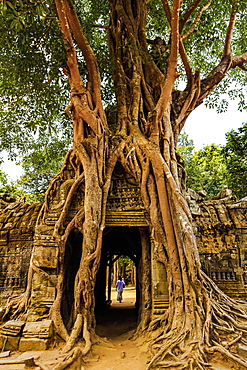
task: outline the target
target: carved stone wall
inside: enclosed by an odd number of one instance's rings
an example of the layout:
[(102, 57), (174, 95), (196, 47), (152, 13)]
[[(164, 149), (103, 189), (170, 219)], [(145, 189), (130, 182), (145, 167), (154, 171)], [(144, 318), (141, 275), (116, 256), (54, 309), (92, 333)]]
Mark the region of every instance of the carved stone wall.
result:
[(196, 234), (202, 268), (206, 273), (224, 292), (233, 297), (247, 299), (247, 198), (238, 201), (229, 193), (221, 195), (212, 199), (204, 201), (202, 197), (196, 193), (190, 190), (188, 193), (188, 199), (193, 217), (195, 234)]
[[(187, 197), (192, 213), (194, 221), (194, 228), (196, 235), (203, 269), (217, 284), (221, 289), (231, 296), (247, 299), (247, 197), (237, 202), (234, 196), (221, 194), (218, 198), (205, 201), (201, 195), (190, 190)], [(36, 230), (34, 239), (35, 224), (42, 204), (28, 204), (20, 200), (3, 198), (0, 203), (0, 305), (7, 301), (10, 295), (19, 294), (25, 290), (28, 268), (33, 246), (33, 256), (35, 265), (44, 268), (52, 275), (57, 273), (57, 264), (58, 248), (52, 236), (53, 228), (60, 214), (64, 200), (73, 181), (67, 178), (58, 189), (45, 225)], [(118, 174), (113, 179), (107, 206), (106, 226), (149, 226), (149, 220), (140, 200), (139, 188), (132, 179)], [(55, 291), (49, 282), (35, 275), (32, 295), (33, 303), (30, 313), (34, 320), (36, 314), (45, 315), (54, 299)], [(83, 195), (79, 189), (72, 202), (67, 222), (69, 222), (77, 210), (83, 203)]]
[(0, 203), (0, 303), (7, 300), (11, 295), (20, 294), (25, 290), (28, 270), (33, 243), (34, 232), (36, 220), (42, 204), (32, 204), (24, 203), (22, 199), (18, 200), (2, 195)]

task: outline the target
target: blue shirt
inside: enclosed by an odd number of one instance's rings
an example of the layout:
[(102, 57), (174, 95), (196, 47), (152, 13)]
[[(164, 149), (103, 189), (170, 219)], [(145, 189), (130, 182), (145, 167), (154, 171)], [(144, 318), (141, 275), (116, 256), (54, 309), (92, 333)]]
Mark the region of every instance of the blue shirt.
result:
[(118, 280), (116, 284), (117, 288), (119, 291), (123, 291), (124, 283), (122, 280)]

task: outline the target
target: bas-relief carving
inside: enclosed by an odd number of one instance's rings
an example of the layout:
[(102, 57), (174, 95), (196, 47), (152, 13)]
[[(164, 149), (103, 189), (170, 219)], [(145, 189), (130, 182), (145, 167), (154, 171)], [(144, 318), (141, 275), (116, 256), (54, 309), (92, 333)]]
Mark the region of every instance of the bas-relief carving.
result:
[[(245, 286), (247, 282), (247, 198), (237, 202), (232, 195), (226, 192), (226, 197), (213, 199), (205, 201), (203, 192), (196, 193), (189, 190), (187, 197), (193, 215), (195, 231), (199, 248), (203, 270), (227, 293), (234, 296), (247, 296)], [(71, 179), (67, 178), (64, 182), (59, 182), (54, 188), (53, 197), (50, 201), (49, 208), (45, 224), (39, 224), (35, 230), (35, 225), (41, 204), (32, 205), (21, 202), (10, 202), (0, 203), (2, 209), (0, 213), (0, 285), (2, 289), (2, 300), (6, 299), (6, 291), (24, 290), (31, 252), (33, 246), (33, 262), (38, 267), (48, 269), (52, 275), (56, 276), (58, 248), (52, 236), (54, 226), (60, 214), (59, 212), (73, 183)], [(106, 221), (111, 226), (127, 225), (132, 226), (149, 226), (141, 200), (139, 188), (133, 178), (127, 176), (120, 172), (114, 174), (108, 199)], [(29, 312), (35, 317), (35, 311), (44, 314), (48, 309), (55, 295), (55, 289), (36, 274), (33, 283), (33, 303)], [(67, 221), (68, 223), (83, 202), (83, 192), (79, 189), (72, 200)], [(42, 292), (39, 290), (42, 285)]]
[(13, 292), (17, 291), (19, 292), (24, 290), (26, 285), (26, 278), (29, 265), (32, 247), (33, 243), (34, 227), (41, 204), (31, 204), (23, 203), (23, 200), (16, 200), (8, 197), (8, 202), (6, 202), (6, 195), (4, 198), (5, 206), (3, 209), (3, 202), (0, 201), (1, 206), (0, 219), (0, 280), (1, 296), (9, 295), (9, 291)]
[(114, 176), (112, 181), (109, 196), (108, 195), (107, 210), (110, 211), (117, 211), (132, 210), (136, 210), (136, 211), (140, 210), (145, 211), (141, 200), (139, 187), (135, 184), (133, 179), (131, 183), (130, 177), (118, 177)]
[(247, 298), (247, 290), (245, 285), (244, 256), (247, 251), (247, 220), (246, 216), (247, 210), (247, 203), (245, 199), (238, 201), (232, 195), (228, 188), (224, 187), (222, 191), (218, 196), (205, 201), (201, 198), (194, 195), (193, 191), (189, 192), (188, 202), (197, 205), (197, 212), (193, 215), (193, 206), (191, 209), (194, 222), (194, 228), (196, 236), (203, 270), (212, 278), (223, 291), (232, 296), (238, 298)]

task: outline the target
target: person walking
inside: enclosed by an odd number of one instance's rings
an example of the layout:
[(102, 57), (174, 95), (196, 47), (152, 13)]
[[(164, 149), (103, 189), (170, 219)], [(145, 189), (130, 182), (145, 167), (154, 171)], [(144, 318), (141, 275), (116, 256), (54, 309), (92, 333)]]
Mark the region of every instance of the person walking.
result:
[(122, 297), (124, 286), (125, 284), (121, 277), (122, 276), (119, 276), (118, 281), (116, 283), (116, 289), (118, 294), (117, 295), (117, 300), (120, 304), (121, 303), (123, 298)]

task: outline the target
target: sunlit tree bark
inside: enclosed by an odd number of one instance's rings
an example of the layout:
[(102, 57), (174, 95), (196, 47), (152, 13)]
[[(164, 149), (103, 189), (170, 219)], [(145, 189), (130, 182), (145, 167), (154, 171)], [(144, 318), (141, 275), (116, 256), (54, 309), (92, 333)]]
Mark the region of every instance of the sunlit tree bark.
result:
[[(64, 352), (72, 350), (81, 334), (85, 340), (85, 347), (82, 354), (87, 354), (91, 347), (91, 335), (94, 330), (94, 287), (99, 266), (106, 211), (106, 203), (114, 167), (118, 160), (139, 184), (143, 203), (150, 217), (151, 229), (159, 259), (166, 267), (169, 285), (169, 308), (162, 317), (154, 321), (139, 324), (139, 332), (152, 333), (152, 347), (154, 355), (147, 368), (192, 369), (208, 369), (211, 355), (216, 352), (237, 362), (247, 369), (247, 362), (231, 352), (231, 346), (242, 340), (246, 342), (247, 321), (245, 307), (225, 296), (201, 270), (198, 251), (192, 228), (192, 221), (179, 176), (180, 166), (176, 152), (176, 142), (189, 114), (210, 94), (231, 68), (239, 67), (245, 70), (244, 64), (247, 59), (247, 53), (231, 57), (230, 47), (236, 11), (235, 4), (231, 13), (221, 61), (203, 80), (198, 72), (193, 73), (183, 41), (193, 32), (203, 13), (211, 4), (196, 0), (181, 14), (181, 0), (174, 0), (172, 6), (167, 0), (162, 0), (164, 15), (170, 24), (169, 51), (164, 68), (159, 68), (149, 47), (158, 48), (162, 40), (146, 40), (146, 0), (109, 0), (110, 20), (108, 35), (110, 56), (113, 63), (113, 77), (117, 107), (117, 129), (113, 131), (108, 124), (101, 99), (99, 71), (94, 53), (87, 41), (70, 0), (55, 0), (67, 58), (67, 66), (64, 70), (71, 88), (70, 103), (66, 110), (73, 123), (73, 147), (66, 157), (63, 169), (51, 182), (37, 227), (41, 227), (48, 213), (54, 187), (62, 178), (64, 170), (69, 163), (73, 165), (74, 180), (66, 198), (61, 214), (53, 233), (59, 246), (60, 270), (55, 284), (57, 295), (50, 313), (58, 333), (66, 342)], [(70, 331), (63, 321), (61, 309), (66, 261), (64, 257), (66, 243), (71, 230), (78, 228), (83, 235), (82, 257), (75, 281), (74, 300)], [(84, 201), (80, 210), (66, 227), (65, 220), (74, 192), (80, 187), (84, 192)], [(174, 85), (178, 77), (178, 61), (180, 57), (187, 75), (187, 85), (184, 91), (175, 90)], [(79, 72), (75, 44), (82, 52), (88, 69), (88, 84), (84, 84)], [(20, 308), (26, 304), (31, 288), (30, 283)], [(194, 20), (190, 29), (183, 30), (193, 13)], [(31, 271), (41, 272), (31, 264)]]

